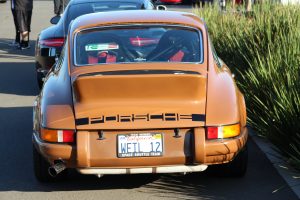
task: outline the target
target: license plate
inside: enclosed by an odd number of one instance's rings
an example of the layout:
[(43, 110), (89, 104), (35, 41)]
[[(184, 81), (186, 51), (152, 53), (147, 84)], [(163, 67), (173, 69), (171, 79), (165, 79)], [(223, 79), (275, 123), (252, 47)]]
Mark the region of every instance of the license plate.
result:
[(118, 135), (118, 157), (147, 157), (162, 156), (163, 154), (163, 135), (160, 133), (143, 133), (141, 134), (126, 134)]

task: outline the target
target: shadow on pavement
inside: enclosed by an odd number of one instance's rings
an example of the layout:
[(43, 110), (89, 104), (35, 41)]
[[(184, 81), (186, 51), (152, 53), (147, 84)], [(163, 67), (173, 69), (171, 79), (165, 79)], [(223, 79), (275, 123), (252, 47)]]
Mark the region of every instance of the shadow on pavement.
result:
[(42, 184), (37, 182), (33, 174), (32, 159), (32, 145), (31, 141), (32, 127), (32, 107), (11, 107), (9, 108), (0, 108), (0, 120), (1, 124), (0, 129), (0, 158), (1, 162), (0, 169), (0, 191), (44, 192), (61, 191), (78, 191), (99, 190), (132, 189), (137, 192), (149, 195), (151, 197), (161, 198), (190, 199), (241, 199), (245, 200), (260, 199), (271, 199), (278, 200), (287, 199), (291, 200), (296, 199), (292, 191), (282, 190), (272, 195), (272, 191), (286, 185), (265, 157), (251, 140), (249, 142), (250, 160), (249, 158), (249, 169), (247, 175), (243, 178), (225, 178), (217, 177), (205, 172), (185, 175), (123, 175), (105, 176), (100, 179), (94, 176), (84, 176), (79, 174), (74, 171), (70, 173), (70, 179), (63, 182)]
[(21, 61), (19, 62), (28, 61), (32, 61), (34, 58), (35, 46), (35, 42), (34, 40), (30, 40), (30, 44), (31, 48), (30, 49), (22, 50), (17, 49), (16, 47), (10, 46), (13, 40), (12, 39), (0, 38), (0, 59), (4, 58), (13, 59), (17, 59)]
[(38, 94), (38, 89), (34, 64), (33, 62), (1, 62), (0, 65), (0, 72), (1, 76), (0, 81), (0, 93), (9, 94), (21, 95), (28, 96), (34, 96)]
[(0, 123), (1, 121), (0, 130), (0, 158), (1, 162), (0, 167), (0, 191), (25, 191), (29, 192), (36, 191), (42, 191), (46, 192), (57, 191), (92, 190), (115, 189), (125, 189), (136, 188), (158, 179), (158, 176), (149, 175), (117, 176), (106, 176), (100, 179), (95, 176), (83, 176), (73, 171), (71, 171), (69, 180), (58, 183), (46, 183), (48, 184), (39, 183), (35, 178), (33, 173), (32, 154), (32, 143), (31, 139), (32, 133), (32, 107), (19, 107), (1, 108), (0, 106)]
[[(240, 178), (220, 177), (211, 173), (208, 169), (204, 172), (184, 175), (164, 175), (159, 180), (146, 185), (138, 190), (163, 198), (190, 199), (217, 199), (245, 200), (262, 199), (274, 200), (291, 199), (298, 199), (282, 178), (280, 177), (278, 173), (271, 165), (271, 164), (257, 146), (250, 138), (248, 142), (249, 156), (248, 170), (246, 175)], [(281, 190), (274, 192), (281, 187)]]

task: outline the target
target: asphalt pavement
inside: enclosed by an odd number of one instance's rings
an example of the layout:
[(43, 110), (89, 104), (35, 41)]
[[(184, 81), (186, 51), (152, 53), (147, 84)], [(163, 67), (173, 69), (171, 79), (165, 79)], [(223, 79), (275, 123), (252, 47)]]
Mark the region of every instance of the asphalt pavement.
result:
[[(34, 1), (31, 41), (31, 49), (23, 51), (17, 50), (7, 45), (14, 39), (14, 28), (12, 16), (10, 11), (9, 2), (0, 5), (0, 163), (0, 200), (17, 200), (76, 199), (98, 199), (123, 199), (222, 199), (251, 200), (255, 199), (274, 200), (294, 200), (298, 199), (269, 161), (252, 140), (249, 141), (249, 149), (250, 153), (248, 171), (244, 178), (224, 178), (214, 176), (206, 172), (183, 175), (176, 174), (172, 175), (129, 175), (105, 176), (99, 179), (94, 176), (83, 176), (73, 172), (70, 179), (64, 182), (43, 184), (36, 181), (33, 174), (31, 137), (32, 131), (32, 107), (34, 99), (38, 92), (34, 70), (34, 43), (39, 31), (50, 25), (49, 21), (53, 13), (53, 1)], [(178, 10), (191, 11), (190, 6), (176, 6), (169, 8)]]

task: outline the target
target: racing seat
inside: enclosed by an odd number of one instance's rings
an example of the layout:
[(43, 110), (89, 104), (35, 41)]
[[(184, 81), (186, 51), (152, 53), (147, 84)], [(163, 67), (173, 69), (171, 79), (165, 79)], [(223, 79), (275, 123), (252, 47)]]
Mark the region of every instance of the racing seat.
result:
[[(123, 54), (122, 47), (119, 40), (114, 36), (110, 34), (106, 33), (103, 33), (95, 32), (95, 35), (91, 35), (87, 38), (82, 39), (80, 42), (80, 51), (79, 51), (81, 63), (84, 64), (88, 64), (107, 63), (114, 63), (121, 59), (122, 59)], [(108, 45), (107, 49), (103, 48), (104, 49), (97, 49), (89, 51), (85, 49), (87, 44), (91, 44)], [(115, 45), (115, 48), (110, 48), (109, 46), (111, 45)]]
[(88, 64), (107, 63), (115, 63), (117, 59), (116, 60), (116, 55), (111, 54), (107, 53), (109, 52), (103, 51), (101, 52), (100, 52), (95, 56), (89, 55), (88, 58)]
[(196, 42), (194, 41), (199, 41), (195, 36), (194, 32), (190, 32), (183, 30), (169, 30), (163, 35), (159, 41), (159, 42), (154, 50), (147, 56), (147, 60), (156, 61), (182, 62), (190, 62), (194, 60), (191, 56), (197, 54), (193, 51), (195, 51), (195, 47), (193, 47), (192, 43)]

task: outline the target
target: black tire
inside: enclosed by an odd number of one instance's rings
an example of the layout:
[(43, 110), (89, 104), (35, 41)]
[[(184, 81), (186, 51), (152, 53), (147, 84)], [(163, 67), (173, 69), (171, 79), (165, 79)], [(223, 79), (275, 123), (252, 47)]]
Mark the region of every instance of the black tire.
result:
[(36, 71), (36, 75), (38, 86), (39, 89), (41, 90), (43, 86), (44, 82), (43, 79), (45, 75), (41, 72), (40, 72), (37, 70), (42, 68), (42, 67), (37, 61), (35, 64)]
[(54, 182), (62, 180), (67, 178), (67, 170), (65, 170), (59, 174), (55, 177), (53, 177), (48, 173), (48, 169), (50, 166), (50, 165), (39, 153), (33, 145), (33, 164), (34, 172), (36, 179), (40, 182)]
[(248, 149), (247, 144), (231, 162), (225, 164), (215, 165), (209, 166), (209, 172), (214, 175), (226, 177), (242, 177), (246, 174), (247, 170), (248, 160)]
[(43, 78), (44, 78), (42, 73), (38, 72), (37, 73), (37, 81), (39, 90), (41, 90), (43, 86), (44, 83)]
[(45, 75), (41, 72), (40, 72), (37, 70), (42, 68), (42, 66), (37, 62), (35, 63), (36, 77), (37, 83), (40, 90), (42, 89), (44, 83), (43, 79)]

